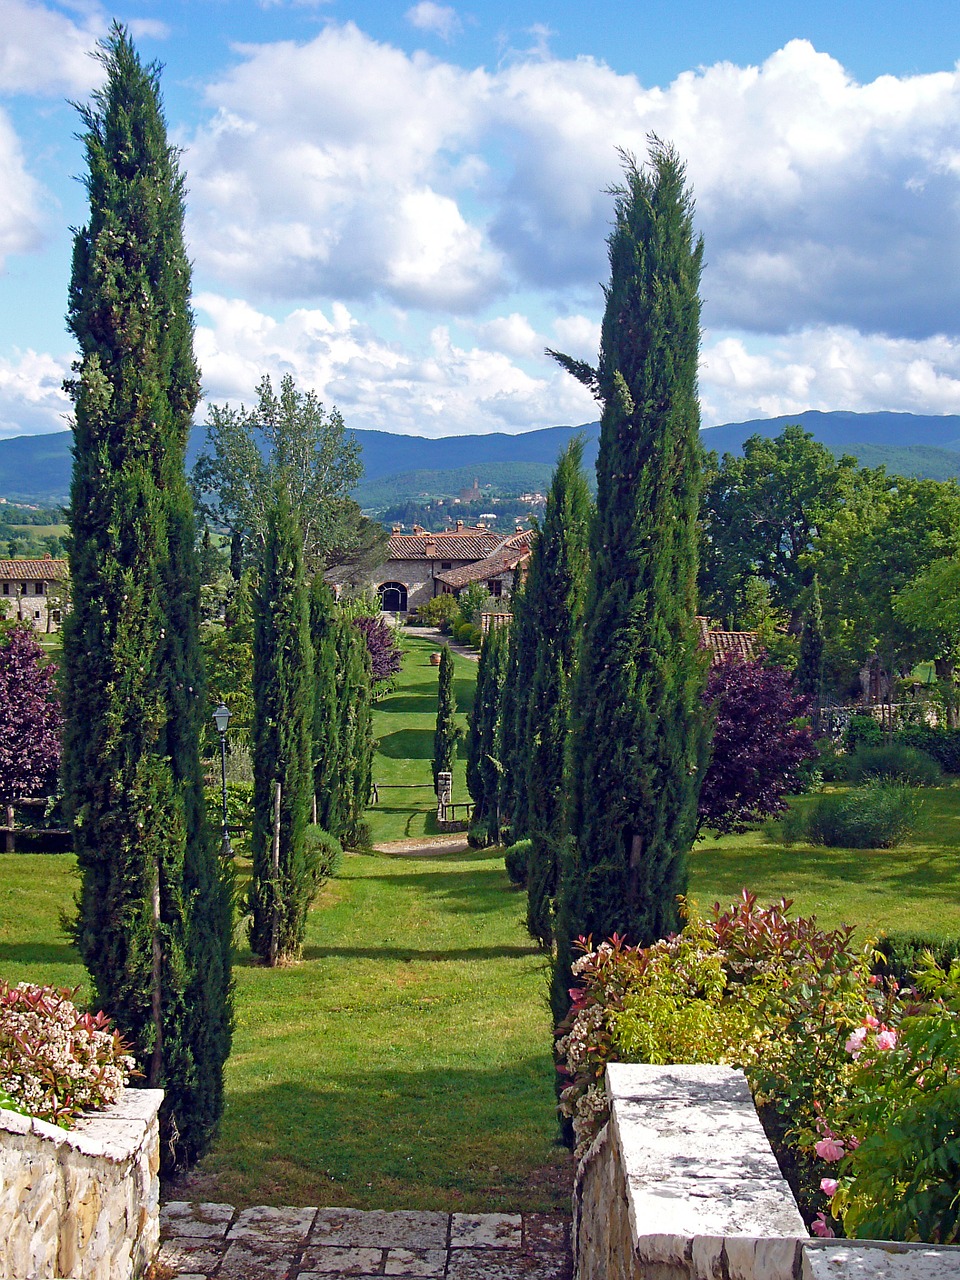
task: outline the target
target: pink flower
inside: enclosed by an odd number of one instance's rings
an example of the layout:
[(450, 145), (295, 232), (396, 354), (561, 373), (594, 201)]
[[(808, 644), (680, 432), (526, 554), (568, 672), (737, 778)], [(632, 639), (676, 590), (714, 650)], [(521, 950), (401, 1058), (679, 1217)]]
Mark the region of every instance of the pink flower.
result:
[(876, 1029), (879, 1025), (879, 1020), (874, 1016), (869, 1014), (864, 1017), (864, 1025), (872, 1029)]
[(814, 1235), (824, 1238), (833, 1238), (835, 1234), (832, 1228), (826, 1222), (823, 1212), (820, 1212), (811, 1224), (811, 1230)]
[(886, 1029), (879, 1034), (876, 1038), (877, 1049), (886, 1050), (894, 1048), (897, 1042), (897, 1031), (890, 1029)]
[(815, 1145), (814, 1149), (818, 1157), (828, 1162), (832, 1162), (840, 1160), (845, 1153), (845, 1149), (843, 1145), (832, 1137), (820, 1139)]
[(822, 1178), (820, 1185), (821, 1191), (829, 1197), (833, 1198), (838, 1188), (838, 1180), (831, 1178)]
[(858, 1058), (867, 1034), (867, 1027), (859, 1027), (850, 1035), (845, 1043), (845, 1051), (854, 1058)]

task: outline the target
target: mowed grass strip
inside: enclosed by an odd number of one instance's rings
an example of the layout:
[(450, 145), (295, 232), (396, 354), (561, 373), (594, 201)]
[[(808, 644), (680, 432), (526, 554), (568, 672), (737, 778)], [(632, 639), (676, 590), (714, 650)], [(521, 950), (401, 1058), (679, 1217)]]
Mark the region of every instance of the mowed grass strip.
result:
[[(410, 635), (404, 639), (405, 649), (398, 689), (381, 700), (374, 709), (374, 733), (379, 745), (374, 759), (373, 778), (380, 789), (378, 802), (368, 811), (367, 820), (374, 844), (437, 834), (436, 801), (433, 786), (432, 763), (437, 707), (438, 668), (430, 664), (430, 654), (438, 650), (441, 642)], [(454, 682), (459, 724), (465, 728), (467, 712), (472, 709), (478, 664), (454, 652)], [(454, 802), (467, 801), (465, 751), (462, 741), (454, 769)]]

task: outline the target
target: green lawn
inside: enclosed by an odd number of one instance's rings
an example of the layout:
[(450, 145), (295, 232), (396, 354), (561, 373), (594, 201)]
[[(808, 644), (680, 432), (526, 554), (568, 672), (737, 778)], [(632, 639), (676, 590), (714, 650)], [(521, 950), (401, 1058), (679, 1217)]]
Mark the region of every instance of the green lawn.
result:
[(955, 785), (926, 790), (922, 826), (906, 845), (890, 850), (837, 850), (798, 844), (786, 849), (761, 832), (700, 842), (692, 855), (690, 893), (704, 908), (718, 899), (725, 904), (736, 897), (747, 886), (765, 902), (784, 897), (794, 900), (796, 913), (815, 914), (827, 927), (849, 922), (874, 931), (920, 932), (934, 936), (960, 936), (960, 787)]
[[(429, 664), (429, 656), (439, 645), (421, 637), (407, 637), (399, 688), (376, 705), (374, 716), (374, 733), (380, 744), (374, 759), (374, 779), (380, 789), (378, 803), (367, 813), (374, 844), (436, 833), (436, 799), (433, 791), (432, 760), (437, 704), (438, 668)], [(466, 713), (472, 706), (478, 664), (454, 653), (454, 682), (460, 723), (466, 724)], [(463, 744), (454, 771), (454, 801), (467, 801)]]

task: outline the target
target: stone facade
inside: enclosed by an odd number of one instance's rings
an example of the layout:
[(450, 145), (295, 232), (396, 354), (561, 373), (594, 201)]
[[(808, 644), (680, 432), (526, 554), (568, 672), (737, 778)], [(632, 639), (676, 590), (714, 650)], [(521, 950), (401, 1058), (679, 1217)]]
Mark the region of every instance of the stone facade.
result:
[(157, 1117), (163, 1091), (128, 1089), (116, 1104), (81, 1119), (71, 1131), (0, 1109), (0, 1280), (41, 1280), (66, 1276), (73, 1280), (131, 1280), (142, 1275), (153, 1261), (159, 1244), (159, 1130)]

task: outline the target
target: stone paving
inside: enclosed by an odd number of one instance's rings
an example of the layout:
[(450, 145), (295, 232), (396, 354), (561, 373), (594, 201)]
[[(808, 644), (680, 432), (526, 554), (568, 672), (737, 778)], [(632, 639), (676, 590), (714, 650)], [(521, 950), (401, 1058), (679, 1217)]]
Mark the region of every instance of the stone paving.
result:
[(259, 1206), (238, 1211), (232, 1205), (168, 1202), (161, 1210), (161, 1248), (155, 1273), (158, 1280), (371, 1280), (375, 1277), (405, 1277), (409, 1280), (572, 1280), (569, 1221), (561, 1215), (532, 1214), (480, 1214)]

